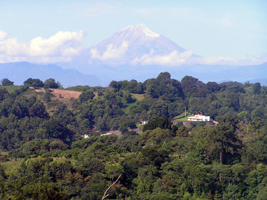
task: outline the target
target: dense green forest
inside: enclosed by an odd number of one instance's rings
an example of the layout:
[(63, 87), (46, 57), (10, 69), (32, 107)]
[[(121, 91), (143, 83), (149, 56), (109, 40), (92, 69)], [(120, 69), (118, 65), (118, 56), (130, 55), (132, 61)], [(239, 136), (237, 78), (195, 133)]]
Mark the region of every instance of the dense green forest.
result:
[[(44, 83), (38, 79), (28, 78), (22, 86), (13, 86), (13, 82), (4, 78), (0, 90), (0, 199), (69, 199), (73, 200), (124, 199), (156, 200), (175, 199), (193, 200), (220, 199), (226, 200), (235, 199), (250, 199), (265, 200), (267, 196), (267, 95), (267, 87), (250, 83), (226, 82), (219, 84), (215, 82), (204, 83), (194, 77), (186, 76), (180, 81), (171, 78), (169, 72), (162, 72), (157, 77), (143, 82), (132, 81), (112, 81), (108, 87), (99, 87), (79, 86), (63, 89), (60, 83), (48, 78)], [(190, 114), (201, 113), (220, 123), (215, 126), (208, 126), (202, 122), (195, 122), (186, 127), (180, 122), (173, 125), (173, 118), (184, 113), (185, 107)], [(79, 98), (56, 98), (48, 88), (59, 88), (65, 91), (81, 91)], [(110, 130), (119, 130), (122, 134), (101, 136)], [(32, 91), (28, 87), (45, 88), (44, 92)], [(140, 122), (148, 119), (148, 124), (141, 126)], [(143, 132), (135, 132), (136, 125)], [(91, 136), (85, 139), (84, 135)]]

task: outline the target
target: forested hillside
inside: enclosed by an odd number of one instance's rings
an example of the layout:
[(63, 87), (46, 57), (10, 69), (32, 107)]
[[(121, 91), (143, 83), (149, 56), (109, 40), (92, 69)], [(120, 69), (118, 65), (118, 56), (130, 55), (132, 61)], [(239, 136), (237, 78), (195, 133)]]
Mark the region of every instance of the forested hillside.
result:
[[(180, 81), (171, 78), (169, 72), (159, 73), (157, 78), (149, 79), (142, 83), (134, 80), (128, 81), (112, 81), (108, 87), (100, 87), (78, 86), (70, 88), (60, 88), (60, 83), (51, 78), (44, 82), (37, 79), (27, 79), (22, 86), (13, 86), (13, 82), (8, 80), (0, 88), (0, 199), (85, 199), (95, 200), (101, 199), (108, 187), (114, 183), (107, 192), (105, 199), (139, 199), (143, 200), (180, 199), (190, 200), (223, 199), (250, 199), (265, 200), (267, 195), (267, 107), (267, 88), (259, 84), (228, 82), (218, 84), (214, 82), (204, 83), (194, 77), (186, 76)], [(220, 123), (216, 126), (208, 126), (202, 122), (195, 122), (186, 127), (180, 122), (173, 125), (173, 118), (184, 113), (185, 107), (189, 114), (201, 113)], [(54, 97), (52, 87), (64, 91), (81, 91), (79, 98)], [(122, 134), (100, 136), (112, 130), (118, 130)], [(140, 126), (140, 122), (148, 119), (148, 124)], [(35, 89), (44, 88), (43, 92)], [(140, 127), (141, 132), (135, 130)], [(90, 138), (83, 138), (86, 134)]]

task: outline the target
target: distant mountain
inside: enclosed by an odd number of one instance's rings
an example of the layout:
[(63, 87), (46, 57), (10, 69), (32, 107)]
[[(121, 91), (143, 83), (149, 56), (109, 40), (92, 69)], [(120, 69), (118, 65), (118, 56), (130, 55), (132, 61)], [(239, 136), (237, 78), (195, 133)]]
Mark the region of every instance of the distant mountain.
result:
[(99, 86), (103, 85), (100, 79), (93, 75), (86, 75), (74, 69), (67, 69), (65, 70), (58, 66), (53, 64), (43, 65), (34, 64), (26, 62), (17, 62), (11, 63), (0, 64), (0, 79), (7, 78), (14, 82), (17, 85), (22, 85), (24, 81), (30, 78), (38, 78), (43, 81), (49, 78), (53, 78), (61, 83), (65, 87), (80, 85)]
[(145, 55), (153, 54), (154, 56), (159, 55), (164, 55), (169, 54), (174, 51), (181, 53), (185, 52), (185, 49), (181, 47), (169, 39), (162, 35), (155, 33), (142, 24), (137, 25), (132, 25), (128, 26), (117, 32), (115, 34), (96, 45), (86, 50), (86, 54), (90, 56), (92, 63), (103, 63), (111, 65), (118, 64), (134, 64), (135, 60)]
[[(88, 73), (93, 74), (102, 79), (106, 86), (111, 80), (128, 80), (135, 79), (139, 81), (143, 81), (149, 78), (156, 77), (160, 72), (167, 71), (171, 73), (173, 78), (180, 80), (187, 75), (193, 76), (206, 82), (211, 81), (219, 81), (228, 80), (244, 82), (248, 80), (263, 79), (267, 71), (267, 64), (252, 66), (234, 66), (220, 65), (186, 64), (182, 62), (187, 59), (204, 58), (201, 56), (192, 54), (192, 52), (186, 50), (164, 36), (154, 32), (142, 24), (125, 27), (108, 38), (96, 45), (83, 50), (80, 55), (68, 63), (60, 63), (59, 65), (65, 68), (75, 68), (86, 74)], [(171, 63), (172, 59), (181, 64), (174, 65), (176, 64)]]
[[(60, 63), (59, 65), (65, 68), (75, 68), (84, 73), (88, 73), (89, 72), (99, 77), (107, 84), (112, 80), (131, 79), (144, 80), (150, 77), (153, 77), (162, 71), (167, 71), (167, 68), (153, 63), (146, 65), (149, 61), (149, 57), (165, 56), (169, 54), (187, 56), (188, 52), (183, 48), (164, 36), (155, 33), (144, 25), (140, 24), (138, 25), (131, 25), (126, 27), (115, 33), (115, 34), (96, 45), (81, 51), (80, 55), (68, 63)], [(189, 55), (193, 57), (201, 57), (197, 55)]]
[(142, 24), (125, 27), (106, 39), (94, 46), (81, 50), (80, 54), (73, 58), (70, 62), (64, 63), (57, 63), (57, 65), (39, 65), (27, 63), (19, 63), (1, 64), (0, 69), (1, 77), (6, 77), (12, 79), (17, 84), (22, 84), (28, 77), (37, 78), (44, 80), (51, 77), (56, 79), (66, 87), (76, 85), (88, 85), (92, 86), (103, 85), (107, 86), (112, 80), (129, 80), (134, 79), (138, 81), (144, 81), (150, 78), (154, 78), (161, 72), (168, 71), (175, 79), (180, 80), (187, 75), (195, 77), (205, 82), (212, 81), (220, 82), (226, 80), (242, 82), (249, 81), (254, 82), (260, 80), (263, 85), (267, 85), (267, 81), (265, 77), (267, 70), (267, 63), (259, 65), (243, 66), (216, 65), (206, 64), (201, 64), (200, 60), (206, 57), (193, 54), (175, 43), (166, 37), (154, 32)]

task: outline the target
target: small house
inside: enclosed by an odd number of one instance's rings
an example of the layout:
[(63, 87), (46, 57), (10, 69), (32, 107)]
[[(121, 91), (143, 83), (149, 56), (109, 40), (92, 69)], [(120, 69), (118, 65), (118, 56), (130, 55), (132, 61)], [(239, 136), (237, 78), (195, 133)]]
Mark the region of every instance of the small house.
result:
[(87, 138), (89, 138), (89, 136), (90, 135), (86, 134), (84, 136), (85, 140)]
[(210, 116), (205, 116), (201, 114), (196, 114), (195, 116), (189, 117), (188, 116), (188, 121), (210, 121)]
[(144, 125), (148, 123), (148, 121), (141, 121), (142, 122), (140, 123)]

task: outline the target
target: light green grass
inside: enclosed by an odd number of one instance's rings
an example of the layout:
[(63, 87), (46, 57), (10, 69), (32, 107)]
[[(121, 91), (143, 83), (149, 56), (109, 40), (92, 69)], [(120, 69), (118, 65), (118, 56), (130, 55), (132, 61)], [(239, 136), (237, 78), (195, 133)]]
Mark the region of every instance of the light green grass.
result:
[(188, 121), (188, 117), (192, 117), (194, 115), (188, 115), (188, 116), (178, 119), (174, 119), (174, 121)]
[[(185, 117), (185, 113), (183, 113), (173, 118), (173, 120), (180, 119)], [(187, 112), (186, 117), (188, 114)]]
[(0, 89), (4, 89), (4, 88), (10, 93), (15, 93), (15, 90), (20, 89), (20, 86), (13, 85), (11, 86), (2, 86), (1, 84)]
[[(16, 90), (20, 90), (21, 86), (14, 85), (12, 86), (4, 86), (0, 85), (0, 89), (5, 89), (7, 90), (9, 94), (14, 93), (15, 93)], [(27, 90), (21, 93), (21, 94), (26, 95), (35, 94), (37, 93), (33, 90), (27, 89)]]
[(131, 93), (132, 97), (138, 100), (138, 101), (142, 101), (144, 98), (144, 94), (139, 94)]
[(29, 95), (36, 94), (36, 91), (35, 90), (31, 90), (29, 89), (27, 90), (21, 94), (25, 95)]
[(141, 131), (143, 129), (144, 125), (145, 124), (138, 124), (136, 125), (138, 129), (139, 128)]

